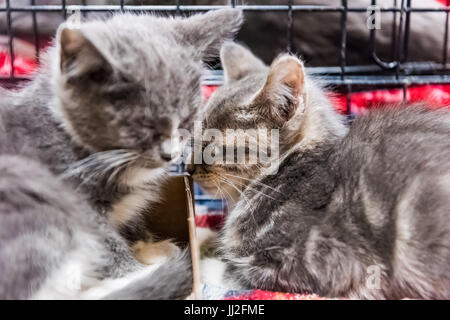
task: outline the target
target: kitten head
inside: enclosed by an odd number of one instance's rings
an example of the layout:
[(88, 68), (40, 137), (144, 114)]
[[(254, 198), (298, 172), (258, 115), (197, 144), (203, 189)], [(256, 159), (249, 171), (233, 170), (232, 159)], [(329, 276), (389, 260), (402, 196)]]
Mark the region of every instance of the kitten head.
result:
[[(215, 129), (222, 133), (223, 140), (217, 142), (223, 146), (215, 147), (223, 153), (233, 151), (236, 156), (239, 150), (245, 153), (245, 163), (236, 159), (236, 163), (213, 163), (191, 164), (197, 162), (194, 155), (191, 159), (187, 169), (207, 192), (215, 194), (219, 186), (223, 192), (220, 196), (234, 198), (242, 187), (247, 185), (249, 181), (258, 176), (267, 164), (262, 164), (259, 151), (252, 149), (256, 147), (260, 149), (265, 138), (266, 146), (270, 147), (270, 143), (279, 143), (278, 147), (283, 153), (286, 136), (284, 132), (289, 122), (297, 113), (300, 117), (304, 110), (306, 98), (305, 85), (305, 76), (303, 64), (300, 60), (293, 56), (286, 54), (279, 56), (269, 67), (243, 47), (233, 43), (226, 43), (221, 50), (221, 60), (224, 71), (225, 80), (223, 85), (214, 92), (207, 105), (207, 112), (203, 122), (203, 129)], [(227, 129), (241, 129), (245, 132), (235, 131), (238, 139), (227, 139)], [(279, 131), (279, 141), (272, 140), (274, 136), (269, 134), (273, 128)], [(250, 163), (250, 153), (257, 154), (256, 163)], [(209, 143), (202, 141), (203, 151), (208, 147)], [(279, 156), (266, 150), (269, 157)], [(268, 135), (261, 134), (261, 129), (265, 129)]]
[(71, 27), (70, 23), (63, 24), (58, 31), (57, 41), (58, 63), (54, 65), (53, 79), (57, 101), (55, 110), (74, 139), (91, 152), (115, 150), (128, 150), (140, 155), (147, 167), (158, 167), (172, 160), (180, 147), (171, 139), (178, 128), (189, 129), (195, 119), (203, 110), (200, 90), (203, 61), (217, 54), (223, 41), (232, 37), (242, 22), (242, 14), (239, 10), (225, 9), (194, 16), (186, 19), (157, 17), (148, 15), (119, 14), (106, 21), (93, 21), (80, 24), (77, 28)]

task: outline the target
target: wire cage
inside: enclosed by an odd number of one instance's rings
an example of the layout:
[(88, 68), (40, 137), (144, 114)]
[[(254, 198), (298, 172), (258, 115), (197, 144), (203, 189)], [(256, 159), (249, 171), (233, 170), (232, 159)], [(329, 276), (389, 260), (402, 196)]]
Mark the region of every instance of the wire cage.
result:
[[(378, 8), (381, 13), (388, 13), (392, 15), (391, 37), (392, 59), (384, 60), (377, 54), (377, 28), (367, 29), (367, 37), (370, 48), (370, 63), (363, 65), (350, 65), (348, 55), (348, 27), (349, 15), (355, 13), (370, 13), (376, 9), (378, 0), (367, 0), (371, 7), (365, 6), (356, 7), (349, 5), (351, 1), (341, 0), (339, 5), (315, 5), (324, 1), (308, 1), (314, 4), (295, 4), (299, 1), (288, 0), (282, 1), (254, 1), (249, 4), (243, 4), (240, 0), (222, 1), (223, 5), (194, 5), (195, 1), (129, 1), (123, 0), (99, 1), (97, 5), (88, 4), (88, 0), (79, 0), (77, 5), (71, 4), (75, 1), (66, 0), (54, 1), (32, 0), (25, 1), (15, 0), (3, 0), (3, 6), (0, 0), (0, 16), (3, 15), (5, 23), (3, 40), (10, 56), (9, 72), (2, 74), (0, 80), (4, 83), (17, 83), (17, 81), (26, 80), (28, 76), (19, 74), (16, 69), (14, 16), (18, 14), (31, 14), (32, 42), (34, 43), (37, 62), (42, 45), (40, 19), (42, 14), (58, 14), (64, 19), (78, 11), (82, 14), (125, 11), (154, 12), (178, 15), (183, 15), (230, 6), (241, 8), (245, 14), (265, 15), (271, 12), (280, 14), (281, 20), (285, 20), (285, 31), (277, 36), (286, 39), (285, 51), (295, 51), (293, 40), (295, 33), (294, 25), (299, 23), (295, 16), (299, 13), (339, 14), (340, 30), (336, 40), (338, 48), (335, 66), (317, 66), (309, 68), (309, 72), (319, 76), (338, 91), (347, 95), (348, 106), (353, 91), (369, 87), (397, 87), (402, 89), (404, 99), (408, 99), (406, 93), (409, 86), (424, 84), (450, 84), (448, 60), (448, 37), (450, 0), (440, 1), (442, 5), (437, 6), (430, 0), (429, 5), (416, 7), (412, 0), (392, 0), (392, 6), (384, 6)], [(411, 14), (423, 14), (429, 12), (439, 13), (445, 17), (442, 21), (444, 25), (441, 43), (441, 48), (429, 48), (434, 51), (440, 50), (441, 61), (407, 61), (411, 45)], [(219, 85), (222, 80), (222, 71), (216, 70), (205, 77), (205, 85)], [(374, 14), (372, 23), (376, 23), (377, 18)], [(209, 3), (220, 3), (220, 1), (209, 1)], [(351, 109), (347, 108), (347, 114)]]

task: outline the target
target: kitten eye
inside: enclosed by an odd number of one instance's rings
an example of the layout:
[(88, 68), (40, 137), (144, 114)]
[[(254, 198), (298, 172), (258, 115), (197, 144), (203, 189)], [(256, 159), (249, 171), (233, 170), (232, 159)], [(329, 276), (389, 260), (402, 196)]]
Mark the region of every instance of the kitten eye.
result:
[(108, 98), (112, 101), (110, 102), (121, 101), (128, 99), (130, 95), (129, 91), (117, 91), (115, 92), (109, 92), (108, 94)]
[(188, 118), (183, 120), (182, 120), (180, 124), (179, 123), (178, 128), (186, 129), (190, 129), (193, 125), (193, 121), (191, 117)]
[(104, 68), (100, 68), (91, 72), (87, 75), (89, 80), (93, 82), (100, 83), (106, 82), (107, 81), (109, 76), (109, 72)]
[(153, 136), (153, 141), (161, 141), (163, 139), (163, 135), (160, 133), (155, 133)]
[(125, 84), (129, 84), (133, 82), (130, 80), (130, 79), (123, 75), (120, 75), (120, 81)]

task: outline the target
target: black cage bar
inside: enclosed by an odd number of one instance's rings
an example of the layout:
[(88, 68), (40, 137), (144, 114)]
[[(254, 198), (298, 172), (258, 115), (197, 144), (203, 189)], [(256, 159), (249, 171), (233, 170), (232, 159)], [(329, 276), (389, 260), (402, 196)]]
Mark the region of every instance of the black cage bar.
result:
[[(295, 5), (292, 0), (287, 0), (285, 5), (243, 5), (242, 1), (232, 0), (231, 5), (241, 8), (244, 12), (257, 12), (262, 15), (268, 12), (286, 12), (286, 33), (278, 36), (287, 38), (287, 51), (293, 50), (293, 12), (327, 12), (340, 14), (340, 35), (339, 64), (334, 67), (315, 67), (309, 68), (309, 72), (320, 76), (326, 82), (332, 85), (339, 90), (350, 95), (354, 88), (377, 87), (399, 87), (406, 91), (407, 86), (422, 84), (437, 84), (450, 83), (448, 59), (448, 36), (450, 5), (450, 0), (442, 7), (415, 7), (411, 4), (411, 0), (393, 0), (395, 5), (388, 7), (379, 7), (380, 12), (391, 12), (394, 16), (394, 22), (392, 28), (392, 39), (394, 58), (390, 61), (384, 61), (378, 57), (375, 43), (377, 35), (376, 29), (367, 30), (370, 38), (371, 52), (373, 61), (372, 65), (356, 66), (347, 66), (347, 17), (349, 12), (367, 12), (367, 7), (350, 7), (347, 0), (341, 0), (341, 6), (301, 5)], [(13, 12), (28, 12), (32, 14), (33, 21), (34, 43), (38, 60), (40, 47), (39, 38), (39, 23), (36, 18), (36, 13), (47, 12), (60, 12), (65, 19), (73, 12), (79, 11), (83, 14), (90, 12), (117, 12), (121, 11), (146, 12), (165, 12), (170, 14), (183, 15), (228, 7), (229, 5), (218, 6), (196, 5), (184, 5), (182, 0), (171, 1), (171, 5), (126, 5), (124, 0), (119, 1), (117, 5), (87, 5), (85, 0), (83, 5), (68, 5), (65, 0), (61, 0), (61, 5), (36, 5), (34, 0), (30, 0), (30, 5), (20, 7), (14, 5), (14, 0), (5, 0), (5, 6), (0, 8), (0, 14), (6, 14), (7, 22), (8, 49), (12, 62), (9, 77), (1, 79), (15, 82), (27, 79), (16, 75), (14, 68), (14, 33), (11, 18)], [(406, 62), (409, 47), (410, 17), (411, 13), (440, 12), (446, 15), (443, 43), (442, 62), (430, 62), (424, 61)], [(220, 84), (222, 80), (222, 72), (218, 70), (209, 73), (204, 79), (205, 84)], [(377, 0), (371, 0), (371, 5), (377, 5)]]

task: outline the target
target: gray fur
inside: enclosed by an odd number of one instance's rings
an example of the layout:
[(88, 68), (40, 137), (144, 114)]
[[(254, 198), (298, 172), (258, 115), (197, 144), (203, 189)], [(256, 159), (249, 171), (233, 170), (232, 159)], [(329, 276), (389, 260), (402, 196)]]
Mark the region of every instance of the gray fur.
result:
[[(449, 222), (450, 196), (450, 109), (433, 110), (424, 105), (394, 106), (376, 109), (356, 120), (347, 133), (330, 103), (313, 79), (305, 75), (305, 104), (299, 103), (295, 115), (281, 127), (280, 142), (282, 146), (281, 161), (276, 171), (259, 170), (255, 167), (237, 168), (233, 165), (201, 166), (194, 167), (194, 178), (207, 185), (208, 181), (215, 180), (222, 189), (230, 187), (230, 181), (241, 190), (234, 200), (238, 202), (227, 218), (221, 239), (221, 251), (228, 266), (228, 276), (249, 288), (294, 292), (311, 292), (331, 297), (378, 298), (405, 298), (450, 299), (450, 226)], [(257, 106), (249, 97), (260, 91), (269, 71), (255, 64), (255, 68), (239, 81), (228, 81), (211, 98), (205, 124), (208, 128), (222, 121), (237, 127), (247, 127), (237, 115), (244, 109), (250, 116)], [(247, 117), (247, 124), (260, 127), (278, 127), (256, 112), (253, 118)], [(380, 276), (380, 288), (368, 286), (370, 266), (376, 266)], [(239, 54), (244, 60), (227, 61), (224, 65), (239, 68), (241, 63), (246, 66), (251, 59), (248, 52)], [(222, 53), (222, 59), (228, 59), (227, 52), (246, 50), (231, 43)], [(239, 176), (232, 180), (227, 174)], [(296, 59), (292, 57), (282, 57), (278, 59)], [(269, 72), (280, 72), (273, 69), (275, 62)], [(281, 108), (278, 104), (268, 108)], [(213, 112), (219, 108), (223, 112)]]
[(190, 295), (192, 291), (192, 270), (191, 257), (187, 250), (184, 253), (170, 260), (156, 270), (148, 278), (131, 283), (126, 287), (105, 297), (106, 300), (159, 300), (182, 299)]
[[(0, 156), (0, 254), (0, 298), (5, 299), (46, 299), (50, 298), (67, 299), (83, 298), (83, 290), (98, 285), (100, 280), (121, 278), (125, 279), (131, 272), (144, 271), (149, 267), (141, 264), (135, 260), (126, 242), (113, 231), (105, 218), (95, 213), (84, 199), (38, 163), (32, 160), (15, 156)], [(147, 281), (139, 283), (140, 291), (120, 298), (150, 299), (162, 297), (167, 298), (183, 298), (189, 294), (188, 285), (193, 281), (188, 272), (189, 268), (188, 259), (184, 255), (177, 258), (167, 266), (163, 265), (156, 273), (153, 283)], [(72, 287), (70, 276), (81, 282), (76, 287)], [(166, 270), (172, 277), (164, 276)], [(179, 278), (172, 276), (178, 272)], [(152, 278), (153, 272), (147, 277)]]
[[(232, 37), (242, 21), (242, 14), (237, 10), (228, 9), (209, 13), (189, 19), (171, 19), (146, 15), (119, 14), (106, 21), (99, 20), (83, 23), (78, 30), (62, 25), (59, 29), (55, 44), (43, 58), (43, 65), (30, 84), (16, 92), (2, 91), (3, 96), (0, 103), (0, 156), (4, 173), (0, 177), (0, 184), (5, 195), (1, 197), (0, 219), (6, 219), (0, 229), (0, 259), (3, 263), (11, 261), (19, 265), (3, 264), (0, 280), (0, 297), (23, 298), (61, 297), (65, 298), (102, 297), (111, 285), (116, 289), (123, 287), (123, 282), (134, 282), (139, 275), (149, 277), (152, 270), (147, 270), (131, 256), (131, 250), (118, 233), (132, 237), (126, 240), (134, 241), (139, 235), (140, 215), (151, 201), (159, 201), (158, 194), (159, 184), (172, 155), (171, 137), (177, 128), (189, 128), (202, 110), (200, 87), (203, 59), (209, 58), (225, 39)], [(81, 265), (82, 292), (63, 292), (58, 296), (58, 281), (69, 262)], [(166, 270), (174, 273), (180, 267), (184, 278), (172, 278), (173, 282), (163, 283), (160, 287), (185, 288), (190, 279), (181, 260)], [(149, 287), (139, 285), (139, 290), (149, 289), (144, 298), (150, 298), (157, 288), (154, 283), (148, 283)], [(82, 291), (103, 283), (104, 289)], [(228, 26), (219, 29), (225, 19)]]

